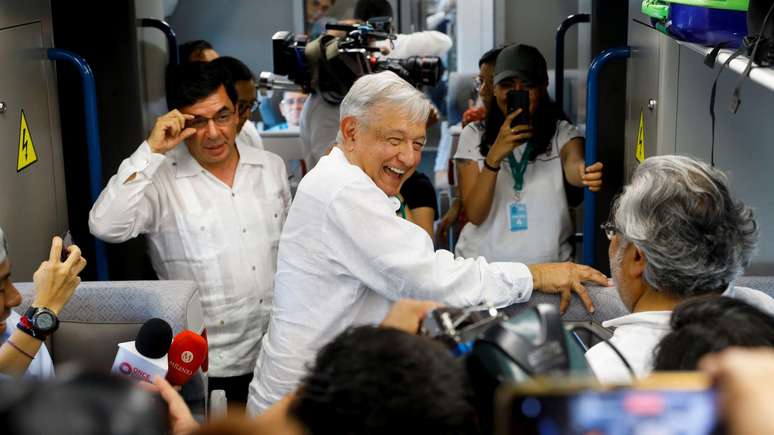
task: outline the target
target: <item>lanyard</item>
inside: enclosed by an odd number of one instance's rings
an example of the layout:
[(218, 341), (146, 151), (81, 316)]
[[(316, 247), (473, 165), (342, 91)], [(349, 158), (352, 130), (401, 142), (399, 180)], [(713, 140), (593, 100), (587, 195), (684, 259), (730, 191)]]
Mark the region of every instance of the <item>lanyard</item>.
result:
[(517, 162), (512, 152), (508, 154), (509, 164), (514, 181), (514, 188), (517, 193), (522, 192), (524, 185), (524, 174), (530, 158), (531, 150), (531, 145), (528, 143), (520, 161)]

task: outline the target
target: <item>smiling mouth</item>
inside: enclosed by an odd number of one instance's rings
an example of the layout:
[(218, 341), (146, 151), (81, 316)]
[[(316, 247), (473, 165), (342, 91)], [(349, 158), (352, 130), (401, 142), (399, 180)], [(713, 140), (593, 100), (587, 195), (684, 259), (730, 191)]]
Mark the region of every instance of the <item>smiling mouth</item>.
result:
[(405, 170), (398, 168), (389, 166), (385, 166), (384, 169), (385, 173), (392, 177), (399, 179), (406, 173), (406, 170)]

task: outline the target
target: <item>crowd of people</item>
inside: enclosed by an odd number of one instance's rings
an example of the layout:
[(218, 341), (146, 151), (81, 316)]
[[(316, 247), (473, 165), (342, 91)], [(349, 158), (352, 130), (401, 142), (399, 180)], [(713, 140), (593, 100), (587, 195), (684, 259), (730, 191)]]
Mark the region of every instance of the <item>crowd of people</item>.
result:
[[(479, 92), (483, 107), (468, 115), (454, 159), (459, 172), (460, 199), (453, 212), (467, 216), (455, 254), (434, 245), (438, 213), (431, 181), (416, 172), (436, 110), (426, 95), (391, 71), (359, 77), (338, 106), (313, 95), (286, 92), (280, 106), (287, 123), (278, 129), (300, 128), (310, 156), (310, 167), (292, 199), (284, 160), (263, 148), (256, 124), (250, 119), (258, 106), (254, 73), (239, 59), (220, 55), (204, 40), (181, 46), (182, 63), (169, 71), (167, 85), (169, 112), (159, 117), (146, 139), (122, 162), (89, 213), (89, 230), (99, 239), (117, 244), (144, 234), (158, 279), (193, 280), (198, 287), (209, 344), (209, 390), (224, 390), (230, 404), (243, 407), (249, 416), (204, 424), (195, 420), (176, 389), (160, 378), (144, 389), (93, 375), (58, 380), (40, 389), (29, 383), (12, 384), (10, 378), (54, 379), (54, 366), (43, 342), (57, 329), (58, 317), (78, 287), (86, 262), (78, 247), (53, 237), (50, 254), (34, 274), (34, 297), (25, 313), (14, 312), (22, 299), (13, 284), (7, 236), (0, 230), (0, 391), (10, 384), (14, 394), (0, 399), (0, 425), (14, 433), (40, 432), (48, 424), (67, 428), (70, 420), (99, 421), (117, 412), (91, 404), (97, 394), (130, 404), (122, 420), (127, 433), (219, 434), (230, 433), (473, 434), (482, 432), (474, 392), (462, 361), (437, 341), (419, 334), (422, 319), (435, 307), (504, 307), (529, 301), (534, 292), (557, 294), (562, 313), (576, 296), (591, 313), (595, 308), (587, 284), (615, 288), (628, 315), (603, 322), (613, 338), (590, 348), (584, 355), (593, 374), (601, 383), (629, 383), (661, 370), (701, 370), (714, 382), (722, 398), (720, 410), (731, 434), (774, 432), (774, 421), (766, 411), (774, 365), (774, 300), (759, 290), (734, 285), (750, 262), (758, 243), (758, 226), (752, 209), (733, 195), (727, 177), (717, 168), (685, 156), (658, 156), (643, 160), (615, 202), (603, 228), (609, 240), (610, 278), (590, 267), (572, 263), (570, 188), (604, 189), (602, 163), (584, 164), (584, 137), (549, 96), (547, 62), (536, 48), (522, 44), (492, 49), (480, 58)], [(443, 37), (428, 33), (401, 36), (394, 49), (408, 53), (449, 50)], [(360, 1), (354, 19), (393, 14), (387, 1)], [(513, 90), (527, 93), (528, 106), (513, 111), (508, 96)], [(319, 1), (309, 23), (323, 23), (331, 1)], [(55, 399), (67, 403), (48, 420), (28, 422), (51, 407)], [(98, 433), (101, 427), (84, 424), (71, 433)], [(513, 124), (522, 112), (530, 113), (525, 124)]]

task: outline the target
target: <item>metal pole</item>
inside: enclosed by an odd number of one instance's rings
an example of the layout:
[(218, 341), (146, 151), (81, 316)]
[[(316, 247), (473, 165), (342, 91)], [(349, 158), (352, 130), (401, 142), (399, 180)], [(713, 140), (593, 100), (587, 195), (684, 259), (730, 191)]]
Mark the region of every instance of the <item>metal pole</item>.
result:
[(168, 23), (162, 20), (150, 18), (144, 18), (139, 20), (142, 27), (151, 27), (162, 31), (165, 35), (167, 40), (168, 48), (169, 64), (173, 66), (178, 65), (179, 61), (179, 56), (177, 40), (175, 32)]
[[(598, 160), (597, 152), (598, 142), (598, 121), (599, 99), (598, 90), (599, 76), (603, 66), (610, 60), (628, 58), (631, 53), (630, 47), (619, 47), (605, 50), (594, 58), (589, 69), (587, 83), (587, 116), (585, 152), (585, 165), (589, 166)], [(584, 191), (583, 252), (583, 263), (587, 265), (593, 265), (595, 256), (596, 228), (596, 194), (585, 187)]]
[(555, 101), (560, 109), (564, 110), (563, 102), (564, 84), (564, 67), (565, 45), (565, 34), (569, 28), (578, 23), (586, 23), (590, 22), (590, 14), (575, 14), (567, 17), (558, 27), (556, 32), (555, 79), (555, 93), (554, 91)]
[[(63, 49), (51, 48), (47, 50), (48, 59), (66, 61), (76, 66), (81, 76), (84, 102), (86, 136), (88, 152), (89, 180), (91, 203), (95, 203), (102, 190), (102, 165), (101, 150), (99, 140), (99, 132), (95, 81), (93, 73), (89, 65), (81, 56)], [(95, 260), (97, 272), (97, 280), (108, 280), (108, 267), (105, 243), (95, 237)]]

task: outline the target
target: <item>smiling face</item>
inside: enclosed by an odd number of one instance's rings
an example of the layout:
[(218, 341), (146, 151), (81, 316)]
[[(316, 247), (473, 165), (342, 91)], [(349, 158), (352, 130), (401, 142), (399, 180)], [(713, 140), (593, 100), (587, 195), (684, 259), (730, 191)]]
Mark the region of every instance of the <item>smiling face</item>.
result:
[(181, 113), (193, 115), (200, 121), (205, 118), (209, 118), (193, 136), (186, 140), (186, 144), (192, 156), (204, 167), (209, 170), (228, 164), (234, 159), (238, 159), (235, 143), (238, 119), (234, 105), (229, 98), (225, 90), (224, 86), (220, 86), (216, 92), (190, 106), (180, 108)]
[(0, 311), (0, 333), (4, 333), (7, 328), (6, 321), (11, 312), (11, 309), (17, 306), (21, 303), (21, 296), (10, 280), (10, 261), (7, 259), (0, 264)]
[(353, 117), (342, 119), (341, 126), (344, 142), (341, 146), (352, 164), (359, 166), (374, 182), (382, 190), (389, 196), (397, 195), (403, 182), (412, 174), (420, 162), (426, 134), (426, 119), (419, 122), (410, 122), (403, 111), (392, 106), (383, 105), (374, 107), (365, 120), (358, 120)]

